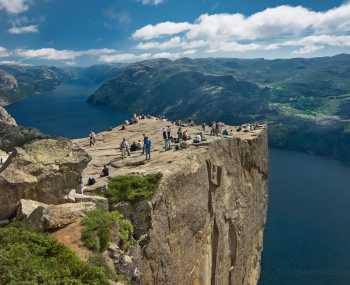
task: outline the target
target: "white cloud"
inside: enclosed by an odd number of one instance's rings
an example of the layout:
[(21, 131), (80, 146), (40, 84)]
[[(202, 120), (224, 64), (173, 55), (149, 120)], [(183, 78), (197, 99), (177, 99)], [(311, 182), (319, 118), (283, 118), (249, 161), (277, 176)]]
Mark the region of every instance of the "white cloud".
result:
[(43, 48), (41, 49), (19, 49), (15, 50), (14, 54), (21, 57), (26, 58), (33, 59), (37, 58), (38, 59), (42, 59), (60, 61), (64, 61), (71, 62), (75, 59), (80, 57), (85, 56), (97, 57), (105, 55), (109, 55), (117, 52), (116, 50), (103, 48), (104, 49), (99, 49), (81, 50), (77, 51), (71, 50), (59, 50), (52, 48)]
[(0, 0), (0, 10), (4, 10), (9, 13), (16, 14), (21, 13), (29, 9), (29, 1), (27, 0)]
[(125, 62), (130, 62), (144, 60), (151, 58), (152, 54), (148, 53), (141, 54), (125, 53), (119, 53), (117, 54), (103, 55), (99, 57), (99, 61), (106, 63)]
[(9, 65), (24, 66), (31, 66), (31, 64), (24, 63), (16, 61), (0, 61), (0, 64), (5, 65)]
[(144, 5), (155, 5), (155, 6), (160, 4), (164, 2), (164, 0), (139, 0), (139, 2), (140, 2)]
[(15, 26), (11, 27), (8, 31), (9, 33), (14, 34), (18, 34), (33, 33), (37, 33), (39, 32), (38, 27), (38, 25), (30, 25), (26, 26), (20, 26), (22, 27)]
[(5, 48), (0, 46), (0, 57), (6, 57), (10, 56), (10, 52)]
[(178, 34), (182, 32), (187, 31), (191, 29), (192, 25), (188, 23), (178, 23), (168, 22), (164, 22), (154, 25), (148, 25), (140, 29), (136, 30), (134, 34), (133, 33), (133, 38), (136, 39), (150, 40), (151, 39), (158, 38), (165, 35), (173, 35)]
[[(350, 47), (348, 34), (350, 30), (350, 2), (326, 11), (318, 12), (299, 6), (289, 6), (285, 5), (266, 9), (249, 16), (237, 13), (231, 14), (206, 14), (202, 15), (192, 23), (184, 22), (164, 22), (145, 26), (135, 31), (133, 38), (140, 41), (136, 46), (137, 49), (146, 50), (157, 50), (164, 51), (180, 49), (201, 49), (200, 53), (224, 53), (233, 54), (247, 52), (272, 51), (289, 47), (296, 47), (295, 53), (300, 54), (312, 53), (322, 49), (327, 46), (342, 48)], [(164, 38), (162, 41), (154, 39)]]

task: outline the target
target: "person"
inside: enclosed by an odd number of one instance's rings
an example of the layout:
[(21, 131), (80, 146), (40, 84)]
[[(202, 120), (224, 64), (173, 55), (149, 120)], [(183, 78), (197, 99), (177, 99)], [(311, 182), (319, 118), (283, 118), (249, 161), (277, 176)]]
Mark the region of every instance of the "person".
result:
[(152, 144), (151, 140), (147, 137), (146, 136), (145, 145), (145, 150), (146, 156), (146, 160), (151, 160), (151, 150)]
[(199, 134), (197, 135), (196, 135), (193, 141), (195, 143), (201, 143), (202, 139), (201, 135)]
[(80, 194), (82, 194), (83, 196), (84, 192), (84, 187), (83, 178), (84, 177), (80, 176), (79, 181), (79, 188)]
[(222, 133), (224, 136), (228, 136), (229, 134), (228, 130), (225, 128)]
[(124, 137), (120, 146), (120, 147), (122, 154), (122, 159), (124, 159), (127, 153), (129, 157), (130, 155), (130, 153), (129, 144), (125, 138)]
[(105, 177), (109, 176), (109, 169), (106, 164), (105, 166), (104, 164), (104, 166), (101, 173), (100, 177)]
[(213, 136), (215, 135), (216, 124), (214, 121), (211, 126), (211, 130), (210, 135)]
[(95, 132), (91, 131), (89, 135), (90, 147), (94, 146), (96, 141), (96, 136)]
[(190, 137), (187, 129), (185, 129), (185, 131), (183, 133), (183, 140), (186, 141), (190, 139)]
[(120, 130), (126, 130), (126, 128), (125, 124), (123, 124)]
[(164, 149), (167, 150), (167, 144), (168, 146), (167, 138), (167, 134), (166, 129), (162, 127), (161, 130), (161, 132), (163, 137), (164, 145)]
[(206, 128), (206, 124), (204, 123), (202, 123), (202, 131), (205, 132)]
[(136, 145), (136, 150), (142, 150), (142, 147), (141, 140), (138, 140), (137, 144)]
[(147, 138), (146, 134), (143, 134), (143, 143), (142, 154), (145, 154), (145, 146), (146, 138)]
[(130, 147), (130, 151), (133, 152), (137, 150), (137, 145), (135, 141), (134, 140)]
[(178, 129), (177, 133), (178, 137), (178, 143), (181, 143), (182, 139), (182, 129), (181, 125)]

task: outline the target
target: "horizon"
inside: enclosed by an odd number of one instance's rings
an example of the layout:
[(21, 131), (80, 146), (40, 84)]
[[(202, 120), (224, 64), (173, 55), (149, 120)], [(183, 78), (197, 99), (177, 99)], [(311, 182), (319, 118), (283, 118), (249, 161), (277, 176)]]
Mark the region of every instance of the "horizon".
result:
[(127, 65), (140, 63), (154, 61), (164, 60), (168, 60), (172, 62), (180, 61), (185, 59), (194, 60), (210, 60), (208, 59), (217, 60), (245, 60), (249, 61), (260, 60), (268, 61), (283, 60), (309, 60), (325, 58), (332, 58), (342, 56), (350, 56), (350, 53), (341, 53), (333, 55), (327, 56), (303, 57), (279, 58), (249, 58), (227, 57), (197, 57), (199, 58), (183, 57), (174, 59), (168, 58), (157, 58), (141, 60), (128, 62), (123, 62), (101, 63), (96, 63), (88, 65), (78, 65), (70, 66), (59, 64), (30, 64), (13, 61), (0, 61), (0, 65), (7, 65), (35, 67), (41, 66), (46, 67), (69, 68), (87, 68), (95, 66), (112, 65), (123, 65), (127, 66)]
[(133, 62), (159, 58), (179, 59), (184, 57), (193, 58), (262, 58), (266, 59), (307, 58), (330, 56), (342, 53), (350, 53), (350, 2), (341, 0), (326, 0), (321, 2), (316, 0), (272, 0), (266, 3), (256, 0), (252, 0), (248, 3), (239, 3), (227, 0), (135, 0), (117, 1), (105, 0), (84, 2), (83, 0), (70, 1), (66, 0), (0, 0), (0, 61), (26, 64), (60, 66), (87, 66), (108, 63)]

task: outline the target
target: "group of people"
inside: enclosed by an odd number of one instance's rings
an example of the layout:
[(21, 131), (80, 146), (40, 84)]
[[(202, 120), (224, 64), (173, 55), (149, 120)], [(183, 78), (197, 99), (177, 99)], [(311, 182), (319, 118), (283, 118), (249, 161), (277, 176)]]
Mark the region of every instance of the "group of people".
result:
[(152, 143), (150, 138), (144, 134), (143, 135), (143, 144), (142, 146), (140, 139), (136, 144), (135, 140), (130, 146), (126, 138), (123, 138), (122, 143), (121, 141), (120, 147), (122, 159), (123, 159), (127, 156), (131, 156), (131, 152), (142, 150), (142, 154), (146, 154), (146, 160), (150, 160), (151, 158), (151, 153)]

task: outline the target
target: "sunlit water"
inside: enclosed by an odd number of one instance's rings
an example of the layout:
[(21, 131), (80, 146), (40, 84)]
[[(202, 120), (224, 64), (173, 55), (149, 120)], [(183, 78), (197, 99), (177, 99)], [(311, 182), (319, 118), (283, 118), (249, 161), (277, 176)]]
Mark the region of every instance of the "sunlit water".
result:
[[(308, 155), (286, 151), (272, 150), (270, 156), (270, 197), (268, 223), (265, 234), (265, 246), (263, 258), (263, 270), (260, 285), (350, 285), (350, 169), (335, 161)], [(129, 117), (128, 113), (116, 112), (106, 107), (96, 107), (86, 103), (87, 96), (93, 92), (95, 86), (86, 87), (71, 85), (63, 85), (54, 91), (45, 95), (29, 97), (22, 101), (12, 105), (7, 108), (10, 113), (16, 117), (18, 123), (30, 127), (35, 127), (48, 134), (70, 137), (78, 137), (87, 136), (90, 130), (99, 131), (107, 129), (118, 124)]]

